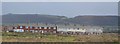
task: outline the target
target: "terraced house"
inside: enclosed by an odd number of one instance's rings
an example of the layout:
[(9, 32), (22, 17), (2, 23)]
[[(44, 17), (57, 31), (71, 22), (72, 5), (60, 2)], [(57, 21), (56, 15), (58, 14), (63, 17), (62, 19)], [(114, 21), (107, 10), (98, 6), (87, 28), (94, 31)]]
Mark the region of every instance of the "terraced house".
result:
[(68, 25), (66, 26), (62, 25), (58, 25), (58, 30), (56, 30), (60, 33), (69, 34), (88, 34), (86, 35), (93, 34), (102, 34), (103, 32), (103, 27), (97, 26), (85, 26), (75, 25), (77, 26), (72, 25)]
[(57, 27), (56, 26), (46, 25), (41, 25), (43, 24), (39, 25), (30, 25), (22, 24), (24, 25), (15, 26), (13, 27), (13, 31), (16, 32), (26, 32), (39, 33), (56, 33), (57, 31)]
[(14, 25), (12, 30), (15, 32), (26, 32), (39, 33), (47, 33), (45, 34), (49, 33), (60, 34), (72, 34), (76, 35), (85, 34), (89, 35), (90, 34), (102, 34), (103, 32), (103, 27), (97, 26), (88, 26), (74, 25), (70, 24), (72, 25), (66, 25), (62, 24), (64, 25), (58, 24), (60, 25), (50, 24), (20, 24), (18, 25)]

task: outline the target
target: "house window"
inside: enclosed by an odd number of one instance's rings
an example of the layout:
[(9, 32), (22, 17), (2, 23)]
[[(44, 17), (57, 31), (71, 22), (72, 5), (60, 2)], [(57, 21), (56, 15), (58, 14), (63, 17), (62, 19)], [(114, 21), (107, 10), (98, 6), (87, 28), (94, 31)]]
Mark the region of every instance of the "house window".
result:
[(28, 26), (25, 27), (28, 28)]
[(44, 27), (41, 27), (41, 29), (44, 29)]
[(55, 29), (56, 29), (56, 27), (52, 27)]
[(51, 29), (50, 26), (49, 29)]
[(79, 30), (79, 28), (76, 29)]
[(49, 29), (49, 27), (46, 28)]
[(85, 30), (87, 29), (82, 29)]
[(17, 27), (14, 28), (17, 29)]
[(39, 29), (42, 29), (40, 26)]
[(32, 29), (32, 26), (30, 26), (30, 29)]
[(54, 27), (51, 27), (51, 29), (54, 29)]
[(20, 28), (23, 28), (21, 25)]
[(41, 27), (36, 27), (39, 29)]

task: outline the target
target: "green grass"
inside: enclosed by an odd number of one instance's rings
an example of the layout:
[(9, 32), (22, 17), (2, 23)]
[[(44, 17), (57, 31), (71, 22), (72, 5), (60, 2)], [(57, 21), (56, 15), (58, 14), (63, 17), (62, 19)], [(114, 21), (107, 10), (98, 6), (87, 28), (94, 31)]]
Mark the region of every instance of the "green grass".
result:
[(110, 34), (112, 33), (108, 34), (96, 35), (49, 35), (51, 34), (47, 35), (38, 33), (18, 33), (10, 32), (6, 33), (8, 32), (3, 32), (2, 35), (3, 39), (2, 37), (3, 40), (1, 41), (6, 42), (118, 42), (118, 35), (116, 34)]

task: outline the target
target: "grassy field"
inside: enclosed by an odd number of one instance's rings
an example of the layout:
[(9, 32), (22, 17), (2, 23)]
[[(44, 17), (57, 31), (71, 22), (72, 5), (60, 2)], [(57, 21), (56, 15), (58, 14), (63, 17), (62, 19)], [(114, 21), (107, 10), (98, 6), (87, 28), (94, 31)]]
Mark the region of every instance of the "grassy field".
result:
[(45, 35), (37, 33), (18, 33), (10, 32), (6, 33), (8, 32), (3, 32), (2, 35), (2, 41), (5, 42), (119, 42), (118, 37), (120, 35), (113, 33), (107, 33), (100, 35)]

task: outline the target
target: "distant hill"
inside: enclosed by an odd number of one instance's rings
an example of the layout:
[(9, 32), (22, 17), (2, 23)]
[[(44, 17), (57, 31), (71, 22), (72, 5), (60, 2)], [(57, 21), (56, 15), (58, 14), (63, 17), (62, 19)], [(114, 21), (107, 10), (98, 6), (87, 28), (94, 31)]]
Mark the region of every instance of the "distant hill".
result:
[(77, 23), (78, 24), (91, 25), (96, 25), (107, 26), (105, 25), (109, 26), (113, 26), (118, 25), (118, 16), (77, 16), (71, 19), (69, 19), (69, 22)]
[(75, 24), (88, 25), (94, 25), (107, 26), (105, 25), (109, 26), (113, 26), (118, 25), (118, 16), (77, 16), (73, 18), (68, 18), (65, 16), (61, 16), (49, 15), (35, 14), (5, 14), (7, 15), (2, 15), (2, 23), (44, 23), (57, 24), (71, 24), (69, 23)]

